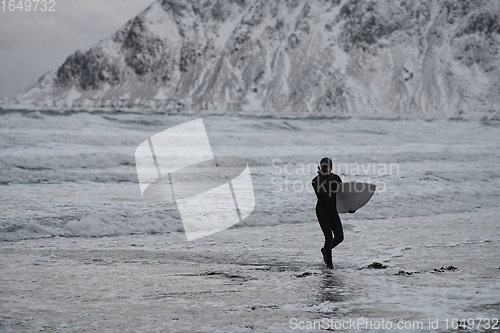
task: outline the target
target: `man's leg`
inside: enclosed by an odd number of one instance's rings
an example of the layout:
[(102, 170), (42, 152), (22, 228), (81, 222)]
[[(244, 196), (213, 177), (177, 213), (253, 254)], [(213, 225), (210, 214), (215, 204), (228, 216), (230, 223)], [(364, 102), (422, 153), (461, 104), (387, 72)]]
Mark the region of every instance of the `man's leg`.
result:
[(342, 224), (339, 216), (338, 213), (334, 216), (329, 218), (330, 222), (331, 230), (333, 231), (334, 237), (332, 244), (332, 249), (334, 248), (344, 240), (344, 236)]
[(325, 241), (323, 251), (325, 262), (329, 268), (332, 266), (332, 255), (331, 251), (333, 242), (334, 240), (332, 232), (330, 219), (327, 213), (317, 209), (316, 212), (319, 223), (323, 233), (325, 237)]

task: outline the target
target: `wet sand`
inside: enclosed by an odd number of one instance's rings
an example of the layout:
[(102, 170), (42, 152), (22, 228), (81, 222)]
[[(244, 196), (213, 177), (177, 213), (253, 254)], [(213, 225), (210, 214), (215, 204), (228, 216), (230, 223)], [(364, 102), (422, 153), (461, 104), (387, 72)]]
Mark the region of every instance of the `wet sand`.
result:
[[(345, 240), (334, 252), (334, 270), (325, 270), (319, 250), (323, 241), (317, 221), (300, 224), (230, 229), (189, 243), (181, 233), (88, 238), (80, 237), (64, 237), (42, 238), (0, 243), (0, 332), (46, 331), (83, 332), (89, 331), (110, 332), (271, 332), (294, 331), (294, 324), (325, 320), (354, 320), (364, 317), (396, 323), (400, 321), (422, 321), (426, 327), (414, 331), (429, 331), (428, 318), (440, 320), (439, 332), (446, 332), (445, 320), (455, 318), (500, 317), (500, 271), (499, 210), (483, 210), (475, 212), (422, 217), (348, 221), (345, 225)], [(382, 264), (369, 266), (374, 262)]]

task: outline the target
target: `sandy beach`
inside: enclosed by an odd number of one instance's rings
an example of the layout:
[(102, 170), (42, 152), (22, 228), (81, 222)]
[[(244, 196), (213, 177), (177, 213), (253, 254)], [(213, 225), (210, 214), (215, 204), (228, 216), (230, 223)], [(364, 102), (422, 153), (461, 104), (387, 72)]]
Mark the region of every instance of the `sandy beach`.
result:
[[(321, 331), (332, 329), (335, 322), (366, 318), (377, 321), (424, 323), (414, 331), (429, 331), (429, 320), (439, 320), (439, 332), (446, 332), (453, 318), (497, 318), (500, 307), (500, 282), (498, 209), (468, 213), (439, 215), (433, 218), (397, 218), (382, 220), (361, 220), (345, 223), (346, 240), (334, 251), (334, 270), (326, 270), (318, 252), (323, 239), (316, 221), (303, 224), (239, 228), (234, 228), (188, 243), (183, 233), (84, 238), (66, 237), (41, 238), (1, 243), (1, 332), (46, 331), (83, 332), (89, 331), (110, 332), (259, 332), (316, 331), (306, 324), (322, 321)], [(358, 331), (367, 331), (366, 327), (359, 326)]]

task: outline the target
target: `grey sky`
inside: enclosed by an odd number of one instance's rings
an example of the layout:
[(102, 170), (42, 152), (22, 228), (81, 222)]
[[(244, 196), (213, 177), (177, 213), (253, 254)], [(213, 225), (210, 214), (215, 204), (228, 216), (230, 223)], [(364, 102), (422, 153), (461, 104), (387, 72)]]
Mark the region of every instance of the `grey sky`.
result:
[[(55, 12), (49, 12), (3, 11), (3, 5), (0, 3), (0, 97), (9, 96), (25, 88), (46, 72), (58, 68), (70, 54), (79, 49), (91, 45), (112, 34), (132, 18), (148, 7), (155, 0), (55, 0)], [(20, 1), (15, 0), (16, 4)]]

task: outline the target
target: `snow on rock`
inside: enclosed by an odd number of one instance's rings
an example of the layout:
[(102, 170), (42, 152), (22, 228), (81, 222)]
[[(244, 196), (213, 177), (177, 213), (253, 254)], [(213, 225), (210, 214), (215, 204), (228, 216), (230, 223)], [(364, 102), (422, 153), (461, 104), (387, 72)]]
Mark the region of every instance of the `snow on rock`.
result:
[(160, 111), (199, 110), (261, 114), (280, 114), (340, 116), (452, 118), (500, 118), (500, 90), (500, 1), (456, 0), (357, 1), (353, 0), (273, 1), (158, 0), (113, 35), (86, 49), (76, 51), (56, 70), (43, 75), (38, 82), (14, 96), (0, 101), (4, 108), (151, 109)]

